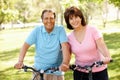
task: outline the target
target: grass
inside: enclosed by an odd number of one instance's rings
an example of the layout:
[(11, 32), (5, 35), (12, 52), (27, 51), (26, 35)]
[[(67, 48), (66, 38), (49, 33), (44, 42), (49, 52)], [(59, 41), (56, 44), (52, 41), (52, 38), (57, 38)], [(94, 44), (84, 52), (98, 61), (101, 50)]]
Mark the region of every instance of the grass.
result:
[[(22, 44), (29, 33), (33, 28), (24, 28), (26, 29), (22, 29), (6, 30), (0, 31), (0, 80), (30, 80), (31, 78), (31, 72), (26, 73), (21, 70), (18, 70), (14, 69), (14, 65), (17, 61), (19, 53), (20, 47), (21, 49)], [(104, 38), (107, 45), (109, 49), (114, 60), (114, 62), (108, 65), (108, 69), (110, 80), (119, 80), (120, 76), (120, 63), (119, 65), (120, 61), (120, 32), (116, 32), (118, 33), (104, 33)], [(25, 64), (30, 65), (32, 65), (34, 60), (33, 56), (34, 54), (34, 46), (32, 46), (28, 51), (28, 52), (25, 58)], [(72, 71), (67, 71), (69, 72), (66, 72), (65, 76), (65, 80), (73, 80), (72, 77)], [(114, 22), (113, 22), (108, 25), (112, 24), (112, 25), (116, 23)], [(116, 24), (119, 25), (120, 27), (120, 24)]]

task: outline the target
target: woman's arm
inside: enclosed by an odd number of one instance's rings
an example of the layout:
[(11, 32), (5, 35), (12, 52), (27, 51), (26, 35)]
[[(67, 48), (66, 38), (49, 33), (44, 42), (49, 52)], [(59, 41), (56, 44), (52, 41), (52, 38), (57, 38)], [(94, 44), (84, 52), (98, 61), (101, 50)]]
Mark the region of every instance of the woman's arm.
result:
[(106, 63), (106, 64), (110, 62), (111, 58), (109, 51), (105, 43), (103, 38), (100, 38), (96, 40), (96, 43), (99, 50), (102, 54), (104, 57), (104, 61), (103, 59), (104, 63)]

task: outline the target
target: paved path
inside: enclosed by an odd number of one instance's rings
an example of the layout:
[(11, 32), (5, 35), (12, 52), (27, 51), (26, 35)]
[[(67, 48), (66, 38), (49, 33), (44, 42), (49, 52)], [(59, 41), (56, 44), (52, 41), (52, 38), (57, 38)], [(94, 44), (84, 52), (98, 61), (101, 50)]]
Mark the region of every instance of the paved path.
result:
[(111, 28), (113, 29), (109, 28), (111, 29), (107, 28), (109, 29), (100, 30), (104, 33), (111, 33), (120, 32), (120, 28)]

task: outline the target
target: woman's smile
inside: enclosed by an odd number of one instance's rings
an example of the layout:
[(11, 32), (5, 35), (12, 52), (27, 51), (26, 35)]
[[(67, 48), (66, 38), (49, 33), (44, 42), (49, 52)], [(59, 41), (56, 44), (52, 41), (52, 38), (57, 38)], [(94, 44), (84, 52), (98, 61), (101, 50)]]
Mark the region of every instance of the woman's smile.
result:
[(81, 18), (78, 16), (71, 16), (73, 17), (69, 18), (69, 23), (70, 21), (71, 26), (73, 26), (73, 28), (76, 28), (80, 26), (81, 24)]

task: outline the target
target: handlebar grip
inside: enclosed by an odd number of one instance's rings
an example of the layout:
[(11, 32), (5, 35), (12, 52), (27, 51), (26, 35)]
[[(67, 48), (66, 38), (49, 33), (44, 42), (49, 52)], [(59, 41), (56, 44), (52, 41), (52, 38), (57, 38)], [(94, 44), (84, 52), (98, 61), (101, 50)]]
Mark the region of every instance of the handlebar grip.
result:
[(22, 69), (28, 68), (26, 65), (24, 65), (23, 64)]
[(25, 65), (21, 68), (24, 69), (24, 72), (27, 72), (27, 68), (29, 68)]
[(110, 62), (113, 62), (113, 59), (111, 59)]
[[(102, 65), (102, 64), (106, 64), (104, 61), (98, 61), (98, 62), (96, 62), (97, 64)], [(111, 59), (109, 60), (109, 63), (113, 62), (113, 59)], [(108, 64), (108, 63), (107, 64)]]
[(69, 66), (69, 69), (74, 70), (74, 68), (77, 66), (73, 64)]

